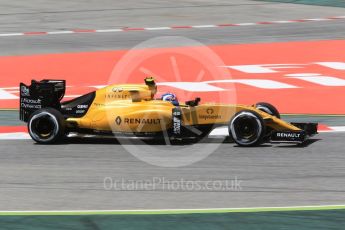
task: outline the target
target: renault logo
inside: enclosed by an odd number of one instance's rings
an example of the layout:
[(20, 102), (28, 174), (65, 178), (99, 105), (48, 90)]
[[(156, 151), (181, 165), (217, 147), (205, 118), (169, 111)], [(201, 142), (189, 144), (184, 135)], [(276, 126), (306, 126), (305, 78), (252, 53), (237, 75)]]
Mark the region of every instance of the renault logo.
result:
[(120, 116), (117, 116), (115, 120), (115, 123), (118, 125), (120, 125), (122, 121), (122, 120)]

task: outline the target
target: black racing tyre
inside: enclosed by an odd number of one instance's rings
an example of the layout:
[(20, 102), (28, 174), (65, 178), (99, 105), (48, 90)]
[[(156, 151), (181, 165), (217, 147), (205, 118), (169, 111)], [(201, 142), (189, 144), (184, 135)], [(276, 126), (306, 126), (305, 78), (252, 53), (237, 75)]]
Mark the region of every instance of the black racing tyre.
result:
[(249, 110), (242, 110), (234, 115), (229, 124), (229, 134), (232, 138), (234, 142), (240, 146), (248, 147), (261, 145), (266, 132), (266, 128), (263, 120), (259, 114), (253, 111)]
[(63, 116), (60, 112), (55, 109), (51, 108), (46, 108), (35, 111), (29, 118), (28, 123), (28, 130), (30, 135), (32, 139), (38, 143), (43, 144), (51, 144), (60, 141), (65, 135), (65, 120)]
[(269, 114), (278, 118), (280, 118), (280, 114), (276, 107), (275, 107), (271, 104), (264, 102), (260, 102), (256, 103), (255, 107), (260, 110)]

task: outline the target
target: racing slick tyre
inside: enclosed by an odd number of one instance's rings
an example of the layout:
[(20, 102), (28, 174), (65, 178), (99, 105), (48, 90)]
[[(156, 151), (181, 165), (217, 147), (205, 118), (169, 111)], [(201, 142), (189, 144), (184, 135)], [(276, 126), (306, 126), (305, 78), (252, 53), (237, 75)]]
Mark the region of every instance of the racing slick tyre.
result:
[(28, 121), (28, 130), (30, 135), (32, 139), (38, 143), (43, 144), (51, 144), (60, 141), (65, 135), (65, 120), (63, 116), (60, 112), (55, 109), (51, 108), (45, 108), (36, 111), (31, 115)]
[[(265, 102), (258, 102), (255, 106), (256, 108), (271, 115), (276, 117), (280, 119), (281, 117), (279, 111), (278, 112), (277, 108), (270, 104)], [(269, 127), (266, 127), (266, 133), (264, 138), (264, 142), (268, 142), (269, 141), (273, 130)]]
[(259, 114), (253, 111), (249, 110), (242, 110), (234, 115), (229, 124), (229, 134), (235, 143), (240, 146), (248, 147), (260, 145), (263, 141), (266, 132), (266, 128), (263, 120)]
[(276, 117), (280, 119), (280, 114), (276, 107), (275, 107), (272, 105), (268, 103), (264, 102), (259, 102), (255, 105), (256, 109), (258, 109), (271, 115)]

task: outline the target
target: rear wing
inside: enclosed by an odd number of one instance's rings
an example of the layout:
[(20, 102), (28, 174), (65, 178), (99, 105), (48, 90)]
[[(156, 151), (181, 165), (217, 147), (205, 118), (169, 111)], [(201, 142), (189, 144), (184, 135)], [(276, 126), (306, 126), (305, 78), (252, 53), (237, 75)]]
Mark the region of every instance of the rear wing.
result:
[(27, 122), (31, 114), (35, 111), (42, 108), (49, 107), (56, 108), (54, 109), (60, 110), (61, 106), (60, 102), (64, 96), (65, 92), (66, 84), (65, 80), (53, 80), (43, 79), (45, 80), (38, 81), (32, 80), (30, 85), (25, 85), (24, 83), (20, 83), (20, 120)]

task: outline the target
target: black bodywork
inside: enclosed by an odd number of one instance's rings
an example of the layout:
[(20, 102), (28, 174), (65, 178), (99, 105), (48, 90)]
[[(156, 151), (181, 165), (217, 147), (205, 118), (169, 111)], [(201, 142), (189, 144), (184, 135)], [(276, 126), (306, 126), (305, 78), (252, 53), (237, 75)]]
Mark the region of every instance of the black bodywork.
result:
[(20, 121), (28, 122), (30, 115), (37, 110), (48, 107), (53, 108), (59, 111), (63, 114), (65, 118), (72, 117), (81, 117), (86, 114), (95, 97), (95, 92), (92, 92), (69, 101), (61, 102), (65, 94), (66, 86), (65, 80), (52, 80), (47, 79), (39, 81), (32, 80), (30, 87), (24, 84), (25, 83), (20, 83)]

